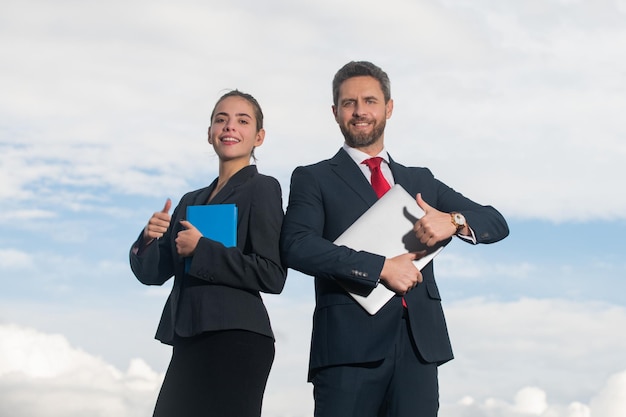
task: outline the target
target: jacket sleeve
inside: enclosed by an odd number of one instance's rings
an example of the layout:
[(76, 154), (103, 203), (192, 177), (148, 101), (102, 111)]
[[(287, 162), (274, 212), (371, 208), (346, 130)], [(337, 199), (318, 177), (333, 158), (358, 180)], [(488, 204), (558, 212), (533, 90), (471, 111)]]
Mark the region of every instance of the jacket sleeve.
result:
[(162, 285), (174, 275), (175, 269), (172, 257), (171, 240), (172, 226), (176, 217), (177, 219), (178, 206), (172, 214), (172, 221), (169, 228), (160, 239), (154, 241), (139, 251), (143, 233), (143, 229), (136, 241), (131, 247), (129, 257), (131, 269), (138, 280), (144, 284), (149, 285)]
[(286, 267), (282, 265), (279, 252), (279, 238), (283, 218), (282, 197), (280, 186), (276, 180), (270, 177), (262, 177), (251, 189), (249, 216), (247, 223), (247, 234), (243, 245), (227, 248), (219, 242), (204, 237), (200, 239), (192, 260), (189, 271), (190, 275), (217, 285), (223, 285), (246, 290), (277, 294), (281, 292), (284, 286), (287, 273)]
[[(286, 265), (305, 274), (327, 279), (340, 280), (345, 285), (351, 285), (364, 286), (372, 288), (376, 286), (385, 260), (382, 256), (337, 245), (324, 237), (324, 231), (327, 205), (322, 188), (315, 173), (308, 167), (299, 167), (292, 173), (289, 202), (281, 234), (281, 254)], [(348, 210), (348, 207), (334, 207), (336, 203), (328, 210)], [(339, 196), (340, 200), (346, 196)]]

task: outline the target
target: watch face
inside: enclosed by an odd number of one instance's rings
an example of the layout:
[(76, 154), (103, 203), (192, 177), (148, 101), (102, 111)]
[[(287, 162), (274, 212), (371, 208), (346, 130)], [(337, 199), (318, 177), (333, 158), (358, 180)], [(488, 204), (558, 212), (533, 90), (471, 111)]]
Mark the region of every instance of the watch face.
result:
[(465, 220), (464, 216), (458, 213), (457, 212), (454, 216), (454, 218), (455, 222), (459, 225), (465, 225)]

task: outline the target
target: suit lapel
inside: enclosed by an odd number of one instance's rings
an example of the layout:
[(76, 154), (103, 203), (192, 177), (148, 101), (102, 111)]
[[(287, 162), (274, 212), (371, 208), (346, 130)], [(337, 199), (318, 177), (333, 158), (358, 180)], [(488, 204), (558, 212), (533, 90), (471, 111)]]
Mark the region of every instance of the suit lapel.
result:
[(370, 206), (376, 202), (378, 198), (371, 185), (365, 177), (360, 169), (348, 154), (341, 148), (334, 157), (330, 161), (331, 168), (338, 177), (340, 181), (344, 182), (348, 187), (352, 188), (361, 199)]
[(197, 194), (193, 200), (191, 205), (202, 205), (207, 204), (208, 199), (212, 191), (216, 186), (217, 182), (216, 178), (209, 186), (202, 190)]
[[(254, 165), (250, 165), (243, 168), (232, 176), (225, 185), (214, 197), (208, 204), (221, 204), (229, 199), (239, 186), (258, 173), (257, 167)], [(217, 179), (215, 179), (210, 186), (198, 194), (193, 204), (203, 205), (201, 204), (207, 204), (208, 198), (215, 188), (217, 184)]]
[(402, 185), (408, 192), (408, 187), (411, 182), (411, 179), (409, 173), (405, 168), (405, 167), (397, 163), (389, 156), (390, 163), (389, 165), (394, 179), (394, 183)]

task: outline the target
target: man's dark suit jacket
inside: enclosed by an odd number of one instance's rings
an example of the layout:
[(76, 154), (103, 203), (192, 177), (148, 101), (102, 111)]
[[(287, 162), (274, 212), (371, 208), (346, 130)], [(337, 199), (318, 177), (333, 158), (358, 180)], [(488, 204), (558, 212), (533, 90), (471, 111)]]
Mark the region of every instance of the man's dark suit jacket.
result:
[(232, 329), (247, 330), (273, 337), (269, 318), (259, 292), (278, 293), (282, 291), (286, 277), (286, 268), (281, 265), (278, 243), (283, 215), (281, 188), (274, 178), (258, 174), (256, 166), (252, 165), (238, 171), (209, 203), (214, 204), (235, 203), (238, 209), (237, 247), (227, 248), (220, 243), (204, 237), (200, 239), (187, 275), (184, 272), (184, 259), (177, 254), (174, 240), (182, 227), (179, 222), (185, 219), (187, 205), (205, 205), (218, 180), (208, 187), (187, 193), (182, 198), (172, 215), (170, 227), (161, 239), (137, 253), (142, 234), (131, 249), (130, 256), (131, 267), (138, 280), (147, 285), (161, 285), (174, 275), (175, 279), (171, 293), (165, 305), (156, 336), (162, 343), (173, 344), (176, 336), (186, 337), (209, 331)]
[[(344, 150), (340, 149), (333, 158), (309, 166), (296, 168), (292, 175), (289, 202), (281, 234), (281, 252), (284, 262), (289, 267), (315, 277), (316, 303), (314, 314), (309, 369), (310, 380), (315, 369), (336, 365), (376, 362), (383, 359), (391, 347), (402, 321), (401, 297), (395, 297), (372, 317), (338, 285), (337, 281), (372, 288), (376, 286), (385, 258), (381, 256), (336, 245), (331, 243), (378, 199), (370, 184), (356, 164)], [(436, 179), (428, 169), (403, 166), (391, 160), (390, 166), (396, 184), (400, 184), (412, 195), (419, 193), (428, 204), (443, 212), (461, 212), (474, 232), (478, 243), (492, 243), (508, 236), (508, 227), (500, 212), (489, 206), (482, 206), (468, 199)], [(453, 358), (440, 298), (431, 262), (422, 270), (423, 282), (405, 295), (414, 341), (420, 354), (427, 362), (441, 364)]]

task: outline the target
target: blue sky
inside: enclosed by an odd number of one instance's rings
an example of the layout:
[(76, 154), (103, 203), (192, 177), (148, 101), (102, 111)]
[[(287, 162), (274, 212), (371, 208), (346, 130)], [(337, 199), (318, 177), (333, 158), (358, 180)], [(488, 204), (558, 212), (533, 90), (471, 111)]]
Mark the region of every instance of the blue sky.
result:
[[(216, 176), (217, 160), (206, 141), (207, 121), (215, 100), (227, 89), (238, 88), (256, 95), (266, 115), (266, 142), (257, 151), (259, 170), (280, 180), (286, 203), (292, 169), (333, 155), (343, 141), (331, 114), (331, 79), (337, 69), (351, 59), (367, 59), (389, 72), (395, 107), (386, 132), (387, 149), (399, 163), (430, 167), (437, 177), (476, 201), (496, 206), (508, 219), (512, 234), (499, 244), (474, 247), (455, 240), (437, 259), (435, 267), (457, 359), (441, 367), (441, 417), (623, 417), (626, 413), (626, 293), (623, 237), (626, 233), (626, 196), (619, 185), (626, 176), (623, 110), (626, 106), (626, 1), (540, 0), (525, 1), (448, 0), (332, 2), (238, 1), (120, 2), (92, 3), (69, 1), (8, 0), (0, 5), (0, 200), (3, 212), (0, 224), (0, 415), (30, 416), (149, 415), (169, 359), (169, 349), (152, 339), (169, 287), (145, 287), (133, 278), (127, 263), (127, 250), (151, 215), (169, 197), (176, 202), (184, 192), (207, 185)], [(264, 417), (312, 416), (311, 386), (305, 383), (313, 296), (311, 278), (291, 271), (282, 295), (265, 297), (277, 338), (277, 356), (266, 393)]]

